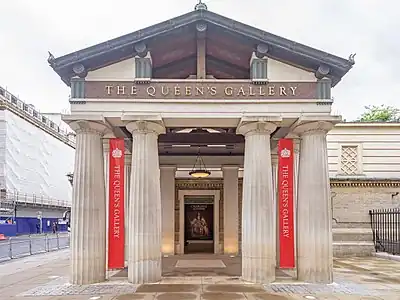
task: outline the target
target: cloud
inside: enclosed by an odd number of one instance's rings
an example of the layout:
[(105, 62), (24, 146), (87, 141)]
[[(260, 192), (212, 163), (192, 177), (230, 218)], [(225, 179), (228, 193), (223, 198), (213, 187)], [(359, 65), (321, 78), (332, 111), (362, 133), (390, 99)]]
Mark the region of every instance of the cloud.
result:
[[(342, 113), (347, 120), (355, 119), (362, 111), (365, 105), (380, 104), (397, 105), (397, 92), (400, 88), (400, 84), (395, 75), (399, 67), (400, 39), (395, 39), (400, 22), (394, 0), (387, 0), (383, 3), (375, 0), (342, 0), (330, 1), (308, 0), (298, 1), (294, 0), (276, 1), (254, 0), (206, 0), (209, 9), (215, 12), (270, 32), (346, 58), (351, 52), (357, 52), (355, 67), (346, 75), (333, 91), (335, 99), (334, 109)], [(196, 1), (182, 0), (154, 1), (150, 4), (128, 0), (98, 1), (71, 0), (67, 2), (16, 0), (2, 2), (2, 18), (0, 18), (0, 36), (2, 40), (0, 61), (1, 65), (0, 85), (7, 86), (10, 91), (43, 111), (60, 111), (68, 106), (69, 90), (46, 63), (48, 50), (59, 56), (139, 29), (193, 10)]]

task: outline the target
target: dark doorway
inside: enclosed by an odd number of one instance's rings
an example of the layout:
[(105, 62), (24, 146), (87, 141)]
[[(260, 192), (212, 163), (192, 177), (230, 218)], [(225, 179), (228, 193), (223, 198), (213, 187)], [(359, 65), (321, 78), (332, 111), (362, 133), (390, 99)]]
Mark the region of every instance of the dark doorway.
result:
[(213, 197), (203, 197), (198, 196), (194, 197), (185, 197), (184, 213), (185, 217), (185, 243), (184, 252), (185, 254), (194, 253), (214, 253), (214, 201)]

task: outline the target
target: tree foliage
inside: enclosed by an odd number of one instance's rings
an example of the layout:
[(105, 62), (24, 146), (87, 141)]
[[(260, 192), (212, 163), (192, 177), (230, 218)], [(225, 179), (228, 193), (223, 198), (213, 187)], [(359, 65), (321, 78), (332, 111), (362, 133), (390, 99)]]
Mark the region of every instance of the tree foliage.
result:
[(400, 109), (391, 106), (381, 105), (379, 106), (366, 106), (364, 112), (357, 121), (362, 122), (400, 122)]

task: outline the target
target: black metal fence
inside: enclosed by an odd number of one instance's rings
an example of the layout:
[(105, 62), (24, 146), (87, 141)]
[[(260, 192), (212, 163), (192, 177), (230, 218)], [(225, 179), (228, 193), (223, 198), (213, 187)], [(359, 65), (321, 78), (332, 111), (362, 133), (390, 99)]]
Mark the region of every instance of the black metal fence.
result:
[(375, 247), (376, 252), (385, 252), (396, 255), (400, 255), (400, 208), (394, 209), (378, 209), (369, 211), (371, 227), (373, 235), (373, 240)]

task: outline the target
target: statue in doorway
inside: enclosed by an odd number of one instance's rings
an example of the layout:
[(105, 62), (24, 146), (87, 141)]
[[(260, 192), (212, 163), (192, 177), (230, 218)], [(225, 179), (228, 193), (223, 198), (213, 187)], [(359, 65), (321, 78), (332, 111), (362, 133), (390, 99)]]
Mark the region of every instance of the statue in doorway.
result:
[(207, 237), (209, 233), (208, 226), (208, 225), (205, 219), (201, 216), (200, 212), (198, 212), (193, 220), (190, 221), (191, 227), (191, 232), (193, 237)]

